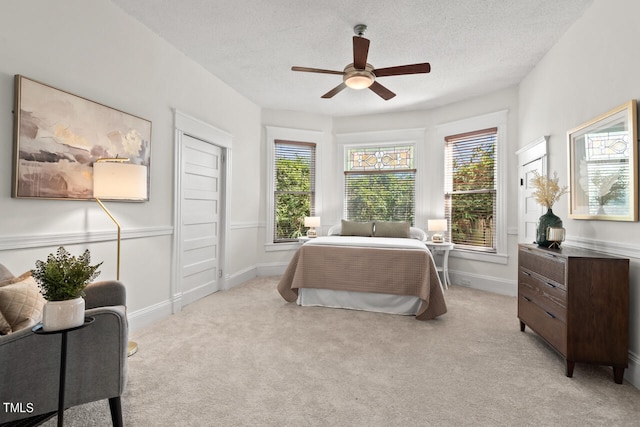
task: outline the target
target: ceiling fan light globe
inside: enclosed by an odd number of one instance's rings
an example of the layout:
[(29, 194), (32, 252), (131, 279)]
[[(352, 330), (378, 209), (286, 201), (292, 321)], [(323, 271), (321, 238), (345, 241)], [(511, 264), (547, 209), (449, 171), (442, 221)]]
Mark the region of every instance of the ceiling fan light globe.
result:
[(344, 80), (346, 85), (351, 88), (356, 90), (365, 89), (369, 87), (373, 84), (374, 80), (370, 76), (364, 75), (353, 75), (348, 77)]

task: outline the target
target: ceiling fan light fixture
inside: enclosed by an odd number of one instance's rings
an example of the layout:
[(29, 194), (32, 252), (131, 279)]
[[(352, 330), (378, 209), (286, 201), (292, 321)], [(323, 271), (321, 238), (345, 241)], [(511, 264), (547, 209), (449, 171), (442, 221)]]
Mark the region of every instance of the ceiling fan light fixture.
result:
[(347, 87), (358, 90), (369, 88), (373, 84), (375, 80), (375, 76), (373, 73), (373, 67), (369, 64), (366, 65), (365, 69), (355, 69), (354, 64), (350, 64), (345, 68), (344, 73), (343, 80)]
[(373, 84), (373, 80), (369, 76), (361, 75), (354, 75), (345, 79), (345, 84), (349, 87), (356, 90), (365, 89), (369, 87)]

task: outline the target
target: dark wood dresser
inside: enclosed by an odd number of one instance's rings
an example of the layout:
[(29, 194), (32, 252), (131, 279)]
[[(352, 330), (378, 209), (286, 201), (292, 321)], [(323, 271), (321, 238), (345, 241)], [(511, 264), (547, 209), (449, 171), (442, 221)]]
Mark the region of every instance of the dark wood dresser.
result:
[(613, 366), (614, 382), (622, 383), (625, 369), (628, 365), (629, 295), (629, 260), (615, 257), (593, 251), (569, 247), (550, 249), (531, 244), (520, 244), (518, 258), (518, 316), (522, 332), (527, 325), (566, 359), (566, 376), (571, 377), (576, 362)]

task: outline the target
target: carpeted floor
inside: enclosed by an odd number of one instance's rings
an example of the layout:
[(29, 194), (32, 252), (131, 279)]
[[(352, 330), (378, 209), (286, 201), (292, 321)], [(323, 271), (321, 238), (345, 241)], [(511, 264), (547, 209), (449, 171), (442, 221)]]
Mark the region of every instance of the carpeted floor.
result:
[[(564, 361), (534, 334), (520, 332), (515, 298), (454, 286), (445, 292), (449, 312), (435, 321), (417, 321), (411, 317), (326, 308), (302, 307), (284, 302), (275, 289), (278, 277), (254, 279), (229, 291), (217, 293), (191, 304), (178, 314), (132, 333), (131, 338), (139, 343), (139, 352), (129, 359), (129, 381), (123, 400), (125, 426), (526, 426), (637, 426), (640, 422), (640, 391), (626, 382), (620, 386), (613, 382), (610, 368), (577, 364), (572, 379), (564, 376)], [(72, 408), (65, 412), (65, 426), (110, 426), (107, 401)], [(44, 425), (55, 426), (55, 417)]]

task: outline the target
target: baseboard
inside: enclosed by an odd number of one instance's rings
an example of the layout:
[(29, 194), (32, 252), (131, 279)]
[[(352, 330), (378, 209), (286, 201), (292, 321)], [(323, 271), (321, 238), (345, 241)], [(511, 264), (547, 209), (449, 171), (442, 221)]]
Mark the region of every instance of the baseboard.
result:
[(239, 285), (254, 278), (258, 276), (256, 266), (250, 267), (225, 277), (225, 291)]
[(632, 352), (629, 352), (629, 367), (625, 372), (624, 379), (631, 384), (640, 390), (640, 357)]
[(132, 331), (151, 324), (169, 316), (173, 313), (172, 307), (173, 305), (171, 300), (166, 300), (139, 310), (133, 311), (128, 311), (127, 318), (128, 316), (129, 328)]
[(460, 271), (449, 270), (449, 276), (453, 284), (457, 285), (481, 290), (509, 296), (517, 296), (517, 282), (510, 280), (488, 276), (478, 275)]
[(274, 276), (278, 276), (284, 274), (285, 271), (289, 263), (285, 262), (286, 263), (277, 263), (259, 264), (257, 267), (257, 275), (261, 277)]

